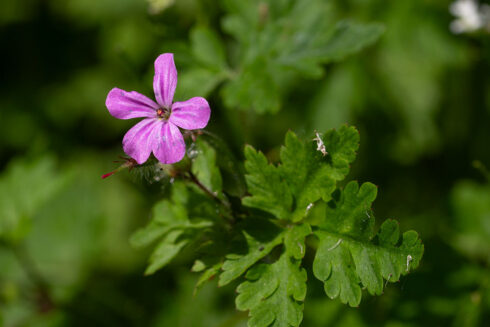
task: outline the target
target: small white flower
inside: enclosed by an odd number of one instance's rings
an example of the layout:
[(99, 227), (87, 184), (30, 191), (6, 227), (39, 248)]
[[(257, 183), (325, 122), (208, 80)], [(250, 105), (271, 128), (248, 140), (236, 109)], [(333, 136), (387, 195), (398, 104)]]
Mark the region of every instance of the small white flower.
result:
[(478, 6), (480, 5), (474, 0), (458, 0), (450, 5), (450, 12), (457, 18), (451, 22), (450, 27), (451, 31), (456, 34), (465, 33), (469, 33), (477, 31), (483, 28), (488, 24), (490, 17), (488, 7), (487, 5)]

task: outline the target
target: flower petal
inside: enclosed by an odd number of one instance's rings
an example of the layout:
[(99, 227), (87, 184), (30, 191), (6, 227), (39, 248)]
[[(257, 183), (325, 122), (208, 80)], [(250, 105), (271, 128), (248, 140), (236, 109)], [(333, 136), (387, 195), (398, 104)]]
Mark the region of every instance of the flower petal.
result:
[(200, 97), (195, 97), (183, 102), (177, 102), (172, 105), (172, 111), (169, 120), (176, 125), (182, 128), (190, 130), (195, 129), (200, 129), (205, 127), (208, 123), (210, 116), (211, 110), (208, 103), (204, 98)]
[(155, 110), (158, 109), (158, 105), (154, 101), (143, 95), (135, 91), (127, 92), (118, 88), (113, 88), (108, 94), (106, 101), (106, 106), (110, 114), (116, 118), (121, 119), (128, 119), (142, 117), (155, 117), (156, 115)]
[(161, 162), (165, 164), (172, 164), (182, 160), (185, 154), (185, 143), (182, 135), (178, 127), (170, 122), (166, 122), (161, 128), (158, 128), (158, 131), (154, 134), (153, 141), (153, 152), (156, 158)]
[(172, 53), (164, 53), (159, 56), (155, 61), (155, 72), (153, 86), (156, 100), (160, 106), (167, 108), (171, 107), (177, 83), (177, 72)]
[(136, 160), (138, 164), (144, 163), (149, 157), (151, 153), (152, 149), (152, 144), (153, 136), (158, 130), (162, 123), (159, 119), (145, 119), (140, 122), (131, 128), (125, 135), (123, 139), (123, 146), (124, 152), (132, 158)]

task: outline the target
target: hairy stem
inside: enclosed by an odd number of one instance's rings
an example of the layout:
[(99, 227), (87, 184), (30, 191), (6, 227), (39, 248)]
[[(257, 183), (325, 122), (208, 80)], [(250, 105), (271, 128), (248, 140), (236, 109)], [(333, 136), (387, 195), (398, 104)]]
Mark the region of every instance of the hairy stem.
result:
[(233, 224), (235, 220), (233, 215), (231, 206), (229, 202), (225, 200), (218, 197), (215, 193), (210, 190), (198, 180), (196, 176), (190, 171), (188, 171), (187, 174), (187, 179), (193, 183), (199, 188), (208, 196), (211, 198), (220, 205), (224, 207), (229, 214), (228, 216), (227, 214), (227, 219)]
[(188, 171), (189, 180), (195, 184), (197, 186), (216, 202), (222, 205), (228, 209), (230, 208), (230, 206), (228, 202), (226, 202), (218, 197), (215, 193), (210, 190), (200, 182), (197, 178), (192, 172)]

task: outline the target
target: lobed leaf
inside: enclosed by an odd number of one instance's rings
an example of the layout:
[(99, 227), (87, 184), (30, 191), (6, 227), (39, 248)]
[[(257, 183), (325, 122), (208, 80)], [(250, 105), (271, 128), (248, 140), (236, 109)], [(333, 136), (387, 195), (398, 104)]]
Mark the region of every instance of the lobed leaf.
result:
[(285, 238), (290, 241), (284, 242), (284, 251), (274, 263), (268, 264), (259, 264), (250, 269), (245, 276), (247, 280), (238, 286), (237, 291), (236, 305), (238, 309), (244, 311), (248, 309), (250, 318), (248, 326), (253, 327), (282, 327), (299, 326), (303, 317), (303, 304), (306, 294), (306, 282), (307, 278), (306, 271), (299, 266), (304, 255), (304, 238), (311, 233), (310, 227), (306, 224), (293, 226), (285, 232)]
[[(337, 183), (345, 178), (355, 157), (360, 135), (354, 127), (343, 126), (337, 130), (331, 130), (322, 135), (315, 133), (315, 138), (300, 139), (292, 132), (288, 132), (280, 152), (281, 163), (277, 165), (270, 164), (264, 154), (249, 146), (245, 148), (245, 180), (248, 187), (248, 195), (242, 198), (242, 205), (262, 211), (236, 211), (237, 203), (228, 201), (223, 190), (223, 182), (218, 167), (216, 150), (205, 140), (199, 140), (195, 145), (198, 156), (192, 159), (191, 171), (204, 187), (224, 201), (223, 208), (195, 185), (175, 183), (169, 200), (164, 200), (155, 206), (152, 221), (132, 238), (133, 244), (141, 246), (158, 241), (145, 273), (150, 274), (167, 264), (188, 246), (199, 255), (191, 270), (201, 273), (196, 286), (196, 291), (207, 281), (220, 273), (218, 285), (223, 287), (243, 275), (245, 279), (237, 288), (236, 307), (249, 312), (249, 327), (298, 327), (303, 317), (303, 304), (306, 294), (306, 271), (300, 266), (306, 251), (305, 238), (313, 233), (319, 240), (313, 262), (313, 274), (323, 282), (326, 294), (332, 298), (339, 297), (341, 301), (355, 307), (360, 303), (363, 287), (371, 294), (381, 294), (386, 281), (394, 282), (419, 265), (424, 248), (416, 232), (410, 231), (400, 234), (398, 223), (392, 220), (385, 221), (376, 234), (374, 217), (371, 206), (376, 197), (377, 187), (367, 182), (360, 187), (357, 182), (349, 182), (343, 190), (337, 188)], [(324, 201), (320, 211), (315, 211), (315, 219), (305, 219), (312, 205), (319, 201)]]
[(326, 133), (323, 140), (327, 154), (325, 157), (317, 148), (317, 143), (310, 140), (305, 141), (299, 139), (293, 132), (288, 132), (286, 136), (285, 145), (281, 150), (281, 158), (282, 162), (281, 171), (295, 199), (295, 203), (296, 207), (290, 220), (297, 221), (301, 219), (305, 216), (308, 205), (313, 203), (322, 198), (325, 201), (329, 201), (331, 193), (335, 190), (337, 181), (342, 180), (348, 173), (350, 163), (354, 160), (359, 141), (359, 135), (357, 131), (354, 127), (343, 126), (337, 131), (333, 130)]
[(301, 1), (287, 0), (250, 1), (224, 0), (224, 7), (228, 14), (222, 21), (222, 28), (237, 40), (236, 74), (230, 75), (231, 80), (224, 87), (223, 94), (226, 107), (248, 110), (252, 109), (259, 113), (273, 113), (280, 110), (282, 100), (296, 80), (302, 76), (310, 78), (319, 78), (323, 73), (323, 65), (329, 62), (340, 60), (368, 46), (378, 39), (384, 29), (378, 24), (359, 24), (347, 22), (335, 23), (331, 5), (322, 0), (305, 0)]
[(268, 163), (266, 157), (260, 152), (255, 151), (250, 145), (245, 148), (245, 155), (246, 159), (245, 166), (247, 173), (245, 177), (249, 193), (253, 195), (242, 199), (242, 203), (246, 206), (257, 208), (270, 213), (280, 219), (287, 219), (292, 208), (293, 202), (293, 198), (285, 180), (282, 177), (279, 169), (273, 165)]
[(405, 232), (400, 239), (400, 235), (398, 223), (392, 220), (385, 221), (375, 236), (373, 231), (374, 221), (370, 206), (376, 195), (376, 188), (373, 184), (365, 183), (359, 188), (357, 182), (350, 182), (337, 200), (332, 200), (327, 211), (325, 221), (315, 233), (320, 240), (313, 264), (314, 275), (324, 283), (325, 292), (332, 298), (339, 297), (342, 302), (356, 307), (361, 301), (361, 287), (366, 287), (369, 293), (378, 295), (382, 293), (384, 280), (392, 282), (398, 281), (401, 275), (405, 275), (412, 269), (417, 267), (422, 256), (424, 248), (416, 232), (412, 231)]
[(249, 218), (242, 226), (239, 230), (241, 231), (241, 237), (234, 247), (238, 253), (227, 254), (227, 258), (222, 267), (223, 272), (221, 273), (219, 281), (219, 286), (224, 286), (240, 276), (249, 268), (261, 259), (268, 255), (275, 247), (282, 243), (284, 236), (283, 231), (273, 224), (264, 219), (257, 219)]
[(324, 155), (319, 151), (317, 142), (312, 139), (301, 140), (292, 132), (288, 132), (286, 136), (285, 145), (281, 150), (282, 165), (276, 167), (267, 163), (265, 156), (249, 147), (245, 149), (246, 162), (245, 167), (247, 172), (246, 179), (251, 196), (243, 198), (242, 203), (247, 206), (263, 210), (272, 214), (279, 219), (285, 219), (298, 222), (306, 216), (308, 206), (321, 199), (328, 201), (336, 187), (336, 182), (343, 179), (349, 171), (350, 164), (355, 158), (359, 140), (359, 134), (354, 127), (343, 126), (337, 131), (333, 130), (326, 133), (321, 140), (328, 154)]

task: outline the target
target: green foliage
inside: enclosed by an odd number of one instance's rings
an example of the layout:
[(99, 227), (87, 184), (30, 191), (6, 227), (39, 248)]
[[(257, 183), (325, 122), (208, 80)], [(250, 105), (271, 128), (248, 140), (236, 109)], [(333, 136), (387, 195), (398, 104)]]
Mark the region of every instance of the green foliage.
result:
[[(464, 39), (454, 37), (449, 32), (446, 24), (437, 18), (447, 13), (447, 6), (423, 1), (397, 1), (388, 3), (384, 6), (375, 6), (376, 0), (362, 1), (348, 0), (337, 6), (350, 17), (359, 16), (368, 21), (373, 19), (382, 21), (386, 31), (369, 56), (357, 56), (347, 63), (335, 66), (324, 79), (321, 89), (315, 91), (315, 101), (311, 104), (313, 113), (310, 127), (322, 130), (355, 120), (367, 113), (373, 116), (376, 110), (381, 110), (393, 123), (388, 123), (385, 130), (390, 136), (386, 146), (387, 155), (405, 164), (415, 162), (421, 155), (439, 150), (444, 143), (458, 142), (465, 133), (468, 119), (466, 111), (457, 109), (465, 99), (466, 95), (446, 92), (452, 83), (446, 78), (456, 71), (463, 70), (472, 60), (471, 50), (464, 45)], [(450, 129), (437, 123), (437, 116), (444, 114), (447, 122), (452, 121)], [(396, 125), (395, 130), (390, 131), (390, 124)], [(459, 76), (459, 81), (464, 81), (467, 77)], [(446, 102), (453, 104), (447, 107)]]
[(181, 183), (176, 182), (173, 186), (171, 199), (161, 201), (154, 207), (152, 220), (148, 225), (134, 234), (131, 241), (134, 246), (140, 247), (149, 245), (158, 240), (158, 244), (150, 257), (150, 264), (146, 270), (145, 274), (151, 274), (168, 264), (185, 246), (201, 237), (208, 227), (213, 226), (213, 221), (216, 217), (215, 203), (196, 190), (187, 188)]
[[(306, 257), (301, 265), (309, 276), (303, 323), (305, 327), (344, 326), (487, 326), (490, 319), (490, 288), (488, 262), (488, 185), (478, 181), (469, 164), (476, 158), (489, 166), (490, 113), (489, 34), (451, 34), (449, 1), (311, 0), (249, 0), (243, 1), (175, 0), (5, 0), (0, 13), (3, 66), (0, 91), (0, 186), (0, 326), (126, 325), (131, 326), (246, 326), (247, 313), (235, 310), (233, 288), (245, 281), (242, 276), (258, 265), (275, 264), (284, 252), (288, 229), (307, 222), (315, 233), (325, 227), (334, 209), (329, 206), (344, 196), (341, 189), (351, 179), (370, 180), (380, 186), (375, 208), (380, 217), (399, 217), (401, 228), (418, 230), (427, 246), (422, 269), (385, 288), (383, 297), (367, 297), (367, 286), (358, 281), (365, 294), (360, 308), (351, 308), (324, 295), (323, 284), (315, 278), (311, 266), (320, 241), (314, 233), (306, 238)], [(162, 52), (174, 52), (179, 76), (176, 101), (205, 95), (213, 109), (210, 124), (199, 138), (214, 148), (222, 185), (205, 171), (211, 156), (189, 146), (189, 159), (180, 167), (170, 167), (168, 172), (187, 168), (219, 198), (220, 203), (181, 175), (164, 176), (157, 165), (147, 166), (148, 183), (123, 172), (101, 182), (100, 175), (116, 168), (112, 161), (122, 154), (121, 138), (136, 120), (121, 121), (109, 116), (103, 102), (112, 86), (139, 91), (152, 98), (153, 60)], [(298, 164), (298, 179), (283, 178), (292, 201), (281, 217), (263, 209), (244, 206), (241, 199), (260, 195), (246, 190), (242, 149), (244, 142), (263, 152), (282, 177), (285, 164), (280, 147), (285, 131), (323, 131), (347, 123), (359, 126), (364, 140), (357, 160), (348, 179), (339, 180), (330, 198), (315, 200), (305, 216), (298, 202), (313, 190), (329, 193), (330, 181), (304, 192), (299, 175), (304, 166)], [(186, 192), (215, 210), (212, 226), (200, 229), (198, 238), (189, 240), (170, 265), (150, 276), (144, 277), (146, 251), (130, 249), (127, 239), (136, 227), (150, 223), (150, 206), (167, 198), (169, 213), (173, 206), (171, 177), (185, 183)], [(36, 286), (10, 250), (13, 245), (23, 246), (46, 283), (57, 307), (46, 313)], [(31, 168), (48, 154), (56, 154), (55, 164), (43, 174), (30, 174)], [(386, 31), (373, 46), (366, 48), (380, 26), (373, 21), (380, 22)], [(236, 278), (224, 287), (216, 287), (221, 275)], [(364, 230), (376, 234), (383, 221), (378, 221)], [(166, 236), (160, 234), (148, 248), (151, 252)], [(315, 148), (312, 134), (298, 140)], [(192, 263), (199, 277), (185, 278)], [(51, 187), (50, 179), (63, 181), (61, 187)], [(194, 298), (192, 293), (197, 278), (200, 291)], [(15, 166), (22, 167), (15, 177), (9, 177)], [(188, 215), (193, 207), (187, 203), (181, 205)], [(367, 216), (359, 211), (358, 228)], [(185, 240), (183, 229), (175, 244)], [(350, 55), (343, 57), (337, 49), (344, 49)], [(368, 243), (377, 246), (377, 235)], [(11, 159), (20, 155), (30, 159)]]
[(193, 161), (192, 172), (203, 185), (213, 192), (218, 196), (220, 196), (222, 191), (222, 179), (221, 174), (216, 164), (216, 151), (207, 142), (198, 139), (195, 144), (198, 155)]
[[(420, 20), (416, 13), (420, 11), (420, 3), (399, 1), (390, 3), (385, 9), (387, 16), (386, 27), (389, 32), (379, 45), (379, 55), (374, 66), (375, 74), (381, 77), (380, 81), (386, 93), (378, 100), (385, 103), (384, 108), (389, 112), (393, 112), (393, 105), (397, 108), (399, 119), (403, 118), (398, 135), (393, 140), (393, 155), (403, 162), (409, 162), (423, 153), (437, 149), (441, 141), (438, 131), (436, 117), (440, 102), (446, 92), (440, 82), (451, 68), (459, 68), (465, 66), (469, 58), (469, 54), (462, 47), (460, 41), (450, 36), (446, 27), (431, 20)], [(409, 33), (407, 26), (413, 26)], [(387, 107), (387, 96), (390, 103)], [(459, 101), (455, 98), (448, 101)], [(424, 60), (417, 60), (422, 56)]]
[[(356, 307), (361, 299), (361, 287), (366, 287), (369, 293), (378, 295), (382, 293), (385, 280), (393, 282), (419, 265), (423, 252), (423, 246), (415, 231), (405, 232), (401, 238), (397, 221), (385, 221), (376, 235), (371, 205), (376, 196), (376, 187), (368, 182), (359, 187), (357, 182), (349, 182), (342, 191), (336, 184), (346, 176), (355, 157), (359, 141), (359, 132), (353, 127), (343, 126), (338, 130), (331, 130), (321, 135), (317, 132), (314, 138), (301, 139), (292, 132), (288, 132), (280, 152), (281, 163), (277, 166), (269, 163), (265, 156), (248, 145), (245, 149), (245, 166), (248, 195), (242, 198), (241, 216), (234, 214), (222, 185), (214, 149), (203, 140), (196, 141), (197, 155), (193, 160), (191, 170), (198, 181), (191, 179), (187, 183), (174, 183), (170, 200), (163, 200), (155, 206), (151, 223), (135, 234), (132, 240), (135, 245), (147, 245), (158, 239), (159, 243), (151, 256), (147, 274), (153, 273), (173, 259), (186, 247), (198, 250), (197, 259), (192, 267), (192, 271), (203, 272), (195, 287), (200, 288), (207, 280), (220, 273), (218, 285), (224, 286), (244, 275), (245, 280), (237, 288), (236, 306), (240, 310), (249, 312), (249, 326), (274, 326), (278, 327), (299, 326), (303, 318), (303, 304), (306, 294), (307, 271), (301, 264), (307, 248), (306, 238), (311, 235), (319, 239), (313, 264), (313, 274), (325, 284), (325, 292), (332, 298), (339, 297), (342, 302)], [(310, 209), (320, 201), (327, 206), (322, 219), (307, 220)]]
[(238, 41), (235, 61), (240, 63), (234, 68), (235, 74), (231, 75), (231, 80), (224, 86), (223, 93), (225, 103), (229, 108), (252, 109), (259, 113), (275, 113), (282, 107), (282, 98), (290, 89), (290, 82), (301, 77), (318, 78), (323, 74), (322, 65), (339, 60), (372, 44), (383, 33), (383, 28), (377, 24), (358, 24), (345, 21), (334, 24), (331, 6), (320, 0), (292, 1), (253, 1), (225, 0), (223, 5), (229, 14), (223, 19), (223, 29)]
[(248, 145), (245, 149), (245, 155), (247, 159), (245, 166), (247, 173), (246, 178), (248, 189), (252, 196), (244, 197), (243, 204), (252, 207), (259, 208), (283, 219), (287, 218), (292, 206), (293, 199), (286, 182), (279, 173), (278, 167), (268, 164), (266, 157), (261, 153), (256, 151)]
[(338, 131), (332, 130), (325, 134), (322, 141), (328, 154), (324, 156), (317, 148), (319, 141), (309, 140), (301, 140), (292, 132), (287, 133), (284, 147), (281, 148), (281, 155), (282, 165), (277, 167), (268, 164), (264, 155), (250, 147), (245, 148), (246, 161), (245, 165), (247, 172), (246, 179), (251, 196), (243, 198), (243, 205), (263, 210), (272, 214), (277, 218), (298, 221), (306, 216), (308, 206), (321, 198), (325, 201), (329, 201), (331, 193), (336, 189), (336, 182), (343, 179), (348, 174), (350, 163), (354, 160), (359, 140), (359, 135), (356, 129), (352, 127), (342, 126)]
[[(266, 221), (259, 219), (249, 219), (243, 225), (240, 237), (245, 242), (239, 243), (236, 247), (239, 253), (231, 253), (226, 256), (227, 259), (222, 266), (223, 271), (220, 276), (219, 285), (224, 286), (240, 276), (249, 268), (261, 259), (268, 255), (276, 246), (282, 243), (285, 234), (275, 225)], [(246, 252), (242, 254), (239, 252)]]
[(35, 214), (41, 207), (53, 197), (62, 185), (63, 179), (58, 176), (55, 171), (55, 163), (52, 157), (44, 157), (34, 161), (18, 160), (10, 163), (9, 168), (4, 172), (0, 178), (0, 240), (8, 242), (15, 242), (19, 241), (24, 237), (30, 226), (31, 220)]
[(211, 29), (203, 27), (197, 27), (192, 32), (190, 37), (192, 45), (192, 50), (195, 57), (200, 64), (200, 66), (204, 66), (210, 69), (214, 67), (216, 71), (220, 71), (226, 69), (227, 65), (226, 60), (226, 55), (224, 47), (220, 39)]
[(382, 294), (384, 279), (392, 282), (398, 281), (400, 276), (406, 274), (418, 265), (423, 253), (423, 246), (416, 232), (410, 231), (404, 233), (401, 240), (398, 223), (392, 220), (388, 220), (384, 222), (375, 237), (373, 230), (374, 226), (374, 217), (370, 207), (376, 196), (376, 188), (373, 184), (365, 183), (359, 188), (357, 182), (350, 182), (343, 191), (338, 200), (332, 200), (329, 204), (324, 222), (314, 234), (320, 239), (313, 266), (313, 270), (316, 277), (325, 282), (325, 292), (332, 298), (339, 297), (342, 302), (356, 307), (361, 301), (361, 286), (366, 287), (369, 293), (378, 295)]
[[(100, 174), (108, 168), (99, 155), (85, 152), (74, 158), (66, 158), (61, 162), (53, 157), (38, 156), (38, 160), (19, 158), (12, 161), (21, 169), (15, 179), (2, 177), (3, 181), (10, 180), (10, 195), (20, 190), (25, 194), (32, 193), (33, 199), (44, 193), (44, 201), (38, 201), (36, 206), (26, 205), (24, 209), (36, 207), (29, 214), (28, 219), (13, 240), (10, 233), (8, 239), (1, 237), (0, 246), (0, 311), (4, 319), (4, 326), (12, 326), (26, 324), (30, 326), (61, 326), (67, 315), (60, 307), (48, 313), (37, 315), (38, 305), (28, 295), (39, 297), (36, 280), (29, 275), (13, 254), (12, 249), (23, 249), (36, 272), (45, 280), (54, 301), (61, 306), (72, 301), (79, 292), (86, 292), (87, 279), (95, 269), (102, 271), (111, 276), (128, 274), (141, 264), (141, 256), (128, 245), (128, 237), (135, 224), (135, 219), (142, 210), (142, 201), (139, 193), (122, 180), (113, 179), (108, 183), (101, 183)], [(30, 187), (15, 186), (14, 180)], [(100, 291), (107, 293), (108, 289), (105, 285)], [(9, 194), (6, 198), (2, 194), (2, 199), (13, 199)], [(44, 184), (35, 186), (37, 181), (43, 181)], [(9, 176), (14, 169), (8, 168)], [(43, 172), (36, 176), (33, 171)], [(23, 196), (23, 201), (28, 201), (27, 196)], [(31, 177), (30, 183), (25, 177)], [(9, 202), (7, 208), (12, 207)]]
[(237, 314), (233, 307), (233, 303), (228, 296), (229, 290), (217, 288), (213, 283), (206, 284), (196, 295), (193, 291), (195, 280), (195, 276), (184, 270), (179, 269), (176, 287), (171, 294), (165, 294), (165, 300), (164, 310), (160, 311), (148, 326), (155, 327), (169, 326), (182, 327), (190, 326), (195, 327), (225, 326), (234, 327), (246, 327), (245, 317)]
[[(315, 229), (314, 233), (320, 240), (313, 265), (313, 270), (316, 277), (325, 282), (325, 292), (332, 298), (339, 296), (342, 302), (355, 306), (359, 304), (361, 296), (361, 283), (373, 294), (381, 294), (383, 289), (383, 278), (389, 281), (395, 281), (418, 265), (423, 253), (423, 246), (414, 231), (404, 233), (400, 242), (398, 224), (390, 220), (385, 222), (374, 238), (374, 219), (370, 206), (376, 195), (376, 187), (366, 182), (360, 190), (356, 182), (349, 183), (343, 191), (334, 193), (336, 182), (342, 180), (348, 172), (350, 163), (354, 160), (359, 140), (358, 132), (352, 127), (343, 126), (339, 131), (330, 130), (323, 137), (317, 136), (317, 140), (301, 140), (291, 131), (286, 136), (285, 146), (281, 150), (281, 165), (275, 166), (268, 164), (265, 156), (249, 147), (245, 150), (247, 174), (246, 178), (251, 196), (242, 199), (244, 205), (262, 210), (274, 215), (273, 221), (302, 222), (308, 214), (308, 205), (320, 200), (329, 201), (325, 218)], [(302, 318), (302, 302), (306, 289), (304, 283), (306, 277), (299, 266), (305, 250), (304, 239), (311, 233), (310, 224), (293, 225), (286, 223), (276, 238), (268, 238), (268, 244), (261, 244), (258, 249), (264, 251), (273, 263), (257, 263), (246, 274), (247, 281), (238, 286), (237, 308), (250, 311), (249, 326), (298, 326)], [(258, 244), (248, 241), (249, 252), (238, 259), (224, 261), (221, 285), (230, 280), (229, 271), (233, 269), (239, 273), (266, 254), (256, 252)], [(283, 252), (279, 256), (269, 253), (282, 233)], [(297, 232), (296, 228), (302, 228), (302, 232)]]
[[(131, 239), (132, 244), (137, 247), (144, 247), (158, 241), (157, 245), (149, 259), (150, 263), (144, 274), (152, 274), (166, 265), (173, 259), (186, 247), (196, 242), (205, 243), (209, 248), (208, 235), (211, 228), (218, 229), (220, 224), (228, 212), (222, 208), (201, 189), (195, 185), (187, 186), (183, 181), (173, 183), (170, 199), (163, 200), (156, 204), (152, 213), (152, 218), (148, 225), (134, 233)], [(218, 199), (223, 197), (222, 192), (222, 182), (220, 172), (216, 165), (216, 151), (203, 140), (197, 140), (195, 146), (197, 156), (193, 159), (192, 172), (199, 183)], [(219, 266), (212, 265), (208, 268), (205, 263), (201, 262), (202, 267), (197, 266), (192, 270), (197, 271), (205, 270), (202, 282), (212, 277)]]
[(490, 182), (487, 170), (482, 162), (474, 163), (475, 168), (480, 169), (483, 176), (487, 178), (486, 183), (479, 183), (469, 180), (460, 180), (452, 187), (450, 200), (452, 209), (451, 214), (452, 218), (445, 232), (445, 241), (457, 251), (452, 255), (456, 257), (463, 255), (463, 260), (457, 260), (456, 265), (445, 277), (443, 286), (451, 291), (450, 296), (440, 295), (432, 295), (425, 305), (435, 316), (451, 318), (452, 326), (469, 326), (474, 327), (486, 325), (488, 320), (488, 308), (490, 308), (490, 273), (488, 264), (490, 259), (489, 254), (489, 225), (490, 209), (489, 205), (490, 195)]
[(194, 96), (206, 96), (218, 86), (223, 81), (227, 78), (229, 69), (227, 64), (225, 48), (223, 43), (217, 34), (210, 28), (203, 26), (198, 26), (193, 29), (190, 35), (191, 47), (190, 52), (194, 59), (193, 65), (187, 69), (179, 73), (179, 85), (177, 91), (176, 97), (184, 99)]
[(305, 253), (304, 238), (312, 232), (307, 224), (292, 227), (285, 232), (284, 250), (277, 261), (269, 264), (263, 263), (256, 265), (247, 272), (246, 276), (247, 280), (238, 286), (237, 291), (236, 305), (239, 310), (250, 310), (249, 326), (273, 326), (278, 327), (297, 326), (301, 323), (303, 316), (303, 304), (306, 294), (306, 284), (307, 276), (306, 272), (301, 266), (301, 260)]
[(460, 232), (456, 236), (456, 242), (454, 243), (459, 250), (471, 257), (483, 260), (490, 263), (490, 184), (479, 184), (469, 181), (462, 181), (456, 184), (452, 192), (452, 204), (454, 212), (454, 228)]
[(236, 158), (224, 141), (215, 135), (208, 132), (201, 136), (212, 148), (216, 153), (216, 164), (220, 172), (223, 185), (223, 191), (232, 196), (241, 197), (245, 194), (246, 188), (243, 163)]

